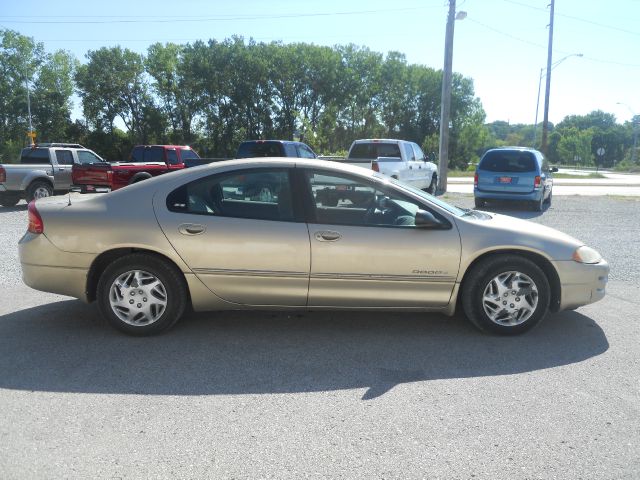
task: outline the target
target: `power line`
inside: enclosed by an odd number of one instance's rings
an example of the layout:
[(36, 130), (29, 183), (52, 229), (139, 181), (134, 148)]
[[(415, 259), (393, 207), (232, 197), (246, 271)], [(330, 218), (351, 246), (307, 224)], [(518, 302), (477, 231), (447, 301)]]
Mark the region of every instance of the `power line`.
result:
[[(220, 16), (202, 18), (202, 16), (185, 18), (167, 17), (156, 18), (143, 17), (146, 19), (133, 19), (109, 20), (2, 20), (3, 23), (24, 24), (119, 24), (152, 23), (174, 23), (224, 21), (257, 20), (291, 18), (316, 17), (340, 16), (397, 12), (407, 12), (426, 9), (424, 8), (441, 8), (441, 6), (431, 5), (424, 6), (388, 9), (333, 12), (299, 13), (293, 14), (274, 14), (252, 15)], [(0, 18), (16, 18), (0, 16)], [(43, 18), (41, 17), (27, 17), (30, 18)], [(87, 18), (97, 18), (92, 16)]]
[[(559, 13), (556, 12), (555, 15), (558, 16), (593, 25), (633, 35), (640, 36), (640, 31), (633, 31), (610, 25), (604, 24), (587, 19), (571, 15)], [(524, 7), (535, 10), (547, 12), (547, 8), (538, 7), (520, 2), (515, 0), (503, 0), (504, 2)]]
[[(466, 20), (481, 26), (496, 33), (524, 43), (541, 48), (547, 48), (547, 46), (524, 39), (495, 28), (471, 18), (467, 16)], [(589, 60), (595, 62), (628, 67), (639, 68), (640, 64), (632, 64), (610, 60), (594, 58), (587, 55), (583, 55), (583, 59)], [(554, 49), (554, 53), (571, 54), (572, 52)]]

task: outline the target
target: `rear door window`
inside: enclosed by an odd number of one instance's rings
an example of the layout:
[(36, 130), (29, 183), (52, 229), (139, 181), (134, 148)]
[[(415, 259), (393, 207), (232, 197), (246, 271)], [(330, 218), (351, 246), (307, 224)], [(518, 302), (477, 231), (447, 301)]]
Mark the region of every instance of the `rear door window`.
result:
[(282, 221), (294, 221), (294, 208), (291, 192), (288, 169), (261, 169), (260, 170), (233, 172), (227, 174), (215, 175), (191, 182), (173, 191), (167, 198), (167, 208), (171, 211), (176, 212), (248, 219)]
[(69, 150), (55, 150), (56, 160), (59, 165), (73, 165), (74, 162), (72, 152)]
[(523, 173), (536, 171), (537, 162), (533, 154), (529, 152), (515, 151), (490, 151), (485, 154), (478, 168), (482, 170), (494, 172)]
[(167, 156), (167, 162), (172, 165), (175, 165), (179, 163), (178, 155), (176, 150), (174, 149), (168, 149), (166, 150)]
[(145, 162), (164, 163), (164, 154), (163, 156), (164, 149), (161, 147), (152, 147), (147, 149), (146, 148), (145, 157)]
[(144, 147), (140, 146), (136, 147), (134, 147), (131, 154), (130, 159), (131, 162), (143, 162), (144, 160), (144, 151), (145, 151)]

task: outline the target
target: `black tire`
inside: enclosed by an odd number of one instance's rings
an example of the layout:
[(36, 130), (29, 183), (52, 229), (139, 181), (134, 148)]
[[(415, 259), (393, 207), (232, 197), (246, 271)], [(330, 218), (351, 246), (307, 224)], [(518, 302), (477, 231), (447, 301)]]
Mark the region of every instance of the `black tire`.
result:
[(435, 195), (437, 190), (437, 175), (433, 173), (432, 177), (431, 182), (429, 186), (426, 191), (431, 195)]
[(27, 203), (35, 199), (40, 198), (48, 197), (53, 195), (53, 190), (52, 186), (48, 183), (44, 181), (33, 181), (29, 186), (26, 191), (26, 195)]
[(485, 207), (486, 203), (484, 200), (477, 198), (474, 199), (475, 204), (475, 208), (481, 208)]
[(4, 206), (5, 207), (12, 207), (16, 205), (20, 200), (20, 196), (18, 195), (5, 194), (5, 195), (0, 196), (0, 205)]
[(550, 207), (552, 202), (552, 192), (550, 192), (548, 197), (545, 202), (547, 205), (548, 206)]
[[(503, 335), (514, 335), (524, 333), (538, 324), (548, 314), (550, 299), (550, 288), (548, 280), (543, 271), (533, 262), (526, 258), (511, 254), (501, 254), (486, 258), (474, 266), (465, 276), (461, 290), (463, 308), (467, 317), (476, 327), (485, 332)], [(485, 291), (489, 288), (490, 282), (501, 274), (506, 274), (510, 272), (519, 272), (529, 277), (537, 290), (537, 304), (530, 316), (520, 323), (513, 325), (508, 325), (492, 320), (485, 311), (483, 299)], [(523, 297), (530, 298), (532, 293), (519, 294)], [(504, 300), (513, 301), (512, 297), (508, 296)], [(514, 290), (505, 294), (508, 295), (516, 291)], [(510, 288), (515, 288), (512, 282)], [(520, 301), (519, 297), (515, 297)]]
[(531, 202), (531, 209), (534, 211), (538, 212), (542, 212), (544, 209), (544, 195), (541, 195), (541, 196), (540, 200)]
[(144, 172), (145, 173), (139, 173), (135, 175), (130, 179), (129, 184), (132, 184), (152, 178), (152, 175), (148, 173)]
[[(109, 264), (100, 277), (97, 288), (97, 301), (99, 310), (103, 318), (116, 329), (128, 334), (138, 336), (145, 336), (159, 333), (172, 327), (180, 318), (184, 312), (188, 302), (188, 295), (187, 288), (182, 275), (173, 265), (155, 256), (144, 254), (134, 253), (122, 257)], [(149, 274), (157, 279), (163, 287), (164, 299), (166, 306), (156, 319), (149, 322), (136, 324), (136, 316), (135, 304), (139, 307), (144, 303), (133, 303), (133, 313), (126, 313), (121, 311), (121, 315), (135, 315), (131, 320), (134, 324), (128, 323), (117, 315), (111, 305), (110, 300), (111, 288), (118, 277), (132, 271), (138, 271)], [(148, 293), (142, 294), (143, 290), (133, 291), (139, 287), (144, 288), (134, 282), (133, 287), (125, 286), (118, 290), (124, 301), (129, 298), (129, 302), (144, 301)], [(133, 295), (130, 300), (129, 294)]]

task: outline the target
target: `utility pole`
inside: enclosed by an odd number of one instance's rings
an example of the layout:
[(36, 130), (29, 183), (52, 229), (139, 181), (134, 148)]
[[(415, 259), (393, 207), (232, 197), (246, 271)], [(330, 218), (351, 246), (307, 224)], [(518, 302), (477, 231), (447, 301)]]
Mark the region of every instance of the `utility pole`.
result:
[(547, 65), (546, 82), (545, 99), (544, 114), (542, 134), (542, 141), (541, 150), (544, 155), (548, 154), (547, 148), (548, 140), (548, 123), (549, 103), (552, 65), (553, 32), (554, 20), (554, 0), (550, 0), (550, 16), (549, 31), (548, 52)]
[(441, 112), (440, 125), (439, 148), (439, 163), (438, 192), (442, 193), (446, 192), (447, 184), (448, 162), (449, 130), (452, 77), (452, 65), (453, 47), (456, 1), (454, 0), (449, 0), (449, 9), (447, 19), (445, 42), (445, 50), (441, 97)]

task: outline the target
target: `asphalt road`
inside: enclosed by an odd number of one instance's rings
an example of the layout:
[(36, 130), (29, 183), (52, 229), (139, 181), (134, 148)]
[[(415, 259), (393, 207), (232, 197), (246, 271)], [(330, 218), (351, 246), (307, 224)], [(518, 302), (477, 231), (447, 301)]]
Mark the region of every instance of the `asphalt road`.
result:
[[(20, 284), (16, 244), (26, 225), (25, 206), (0, 211), (0, 479), (72, 478), (284, 478), (601, 479), (637, 479), (640, 475), (640, 247), (640, 201), (613, 198), (559, 197), (545, 214), (516, 210), (501, 211), (565, 230), (599, 250), (613, 265), (607, 297), (599, 303), (549, 317), (530, 334), (510, 339), (479, 334), (463, 319), (438, 315), (347, 313), (225, 313), (192, 315), (163, 336), (142, 339), (123, 336), (99, 322), (95, 308), (61, 296), (38, 293)], [(469, 206), (472, 197), (448, 195), (451, 202)]]

